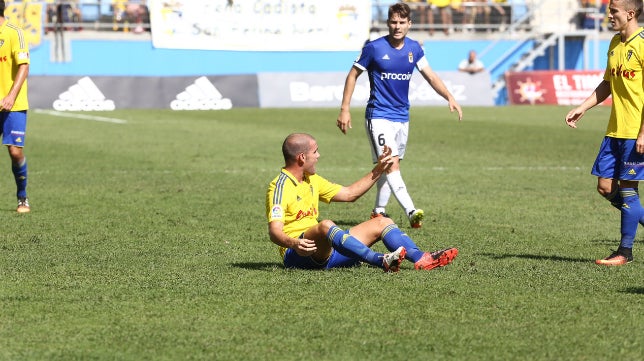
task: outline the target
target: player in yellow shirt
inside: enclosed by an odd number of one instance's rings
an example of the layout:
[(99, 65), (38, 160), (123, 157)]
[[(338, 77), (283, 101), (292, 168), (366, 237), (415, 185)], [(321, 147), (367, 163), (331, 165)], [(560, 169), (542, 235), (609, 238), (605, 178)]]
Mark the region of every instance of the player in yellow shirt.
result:
[(21, 28), (7, 21), (4, 16), (5, 6), (4, 0), (0, 0), (0, 122), (2, 134), (2, 143), (7, 146), (11, 160), (13, 174), (16, 182), (18, 203), (17, 212), (25, 213), (30, 211), (26, 190), (27, 184), (27, 163), (23, 151), (25, 137), (28, 105), (27, 92), (27, 79), (30, 61), (28, 45)]
[(596, 260), (597, 264), (610, 266), (625, 265), (633, 260), (632, 249), (638, 225), (644, 223), (644, 209), (641, 204), (638, 192), (639, 181), (644, 180), (644, 128), (643, 124), (644, 96), (644, 28), (638, 26), (638, 18), (642, 12), (643, 0), (611, 0), (609, 7), (609, 20), (613, 30), (618, 32), (611, 40), (608, 51), (607, 65), (603, 79), (592, 94), (579, 106), (568, 113), (564, 119), (570, 127), (575, 128), (577, 123), (587, 110), (602, 102), (612, 94), (612, 107), (606, 133), (591, 172), (598, 177), (597, 191), (621, 211), (621, 238), (619, 248), (605, 259)]
[[(459, 251), (454, 247), (430, 253), (421, 251), (415, 243), (388, 217), (376, 217), (352, 227), (349, 231), (342, 230), (333, 222), (329, 220), (318, 221), (320, 200), (327, 203), (334, 202), (353, 202), (369, 190), (392, 164), (391, 150), (386, 145), (374, 168), (367, 174), (349, 186), (342, 186), (329, 181), (316, 173), (316, 165), (320, 156), (316, 140), (309, 134), (295, 133), (290, 135), (284, 140), (282, 148), (285, 164), (280, 173), (268, 186), (266, 201), (266, 210), (270, 240), (279, 246), (280, 255), (285, 267), (305, 269), (325, 269), (356, 266), (364, 262), (387, 271), (397, 272), (403, 259), (407, 258), (415, 263), (415, 268), (428, 270), (450, 264)], [(370, 247), (381, 239), (391, 253), (384, 254), (372, 251)]]

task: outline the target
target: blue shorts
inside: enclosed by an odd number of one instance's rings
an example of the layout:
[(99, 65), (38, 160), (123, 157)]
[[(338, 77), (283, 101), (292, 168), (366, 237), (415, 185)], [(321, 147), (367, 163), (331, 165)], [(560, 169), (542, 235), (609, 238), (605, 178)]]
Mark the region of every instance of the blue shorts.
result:
[(11, 145), (20, 147), (24, 147), (26, 133), (27, 111), (11, 111), (9, 112), (0, 112), (0, 123), (2, 131), (2, 145)]
[[(344, 256), (335, 250), (332, 250), (332, 253), (329, 259), (323, 263), (318, 263), (309, 256), (301, 256), (297, 254), (295, 250), (289, 248), (284, 255), (283, 261), (285, 268), (310, 269), (326, 269), (358, 266), (360, 264), (360, 260)], [(303, 234), (299, 237), (302, 238)]]
[(591, 174), (600, 177), (610, 179), (636, 181), (644, 180), (644, 155), (636, 152), (635, 149), (636, 139), (622, 139), (609, 137), (605, 137), (601, 144), (600, 149), (592, 169)]

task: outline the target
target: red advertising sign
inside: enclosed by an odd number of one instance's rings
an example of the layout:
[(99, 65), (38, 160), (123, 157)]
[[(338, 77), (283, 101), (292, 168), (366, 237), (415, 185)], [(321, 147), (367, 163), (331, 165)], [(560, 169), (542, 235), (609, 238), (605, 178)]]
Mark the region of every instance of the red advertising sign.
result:
[[(541, 104), (558, 105), (579, 105), (591, 94), (603, 79), (603, 70), (599, 71), (540, 71), (518, 72), (507, 73), (505, 76), (509, 102), (511, 104), (524, 104), (537, 105)], [(610, 104), (610, 97), (609, 99), (602, 104)]]

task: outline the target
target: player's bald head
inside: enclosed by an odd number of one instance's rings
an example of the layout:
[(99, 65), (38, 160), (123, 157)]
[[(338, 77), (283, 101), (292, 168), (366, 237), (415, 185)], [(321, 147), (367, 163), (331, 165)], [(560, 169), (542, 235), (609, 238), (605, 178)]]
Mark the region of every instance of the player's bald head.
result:
[(293, 133), (288, 135), (284, 141), (282, 146), (282, 150), (284, 158), (286, 164), (289, 164), (295, 160), (299, 154), (303, 153), (307, 153), (310, 149), (311, 144), (311, 140), (314, 140), (314, 137), (308, 134), (304, 133)]

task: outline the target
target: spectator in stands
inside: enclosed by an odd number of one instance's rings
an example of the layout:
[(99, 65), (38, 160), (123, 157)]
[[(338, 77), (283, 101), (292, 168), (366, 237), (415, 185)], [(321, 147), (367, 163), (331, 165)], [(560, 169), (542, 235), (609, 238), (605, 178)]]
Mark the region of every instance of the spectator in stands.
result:
[(430, 5), (427, 9), (427, 16), (429, 27), (429, 34), (432, 35), (434, 34), (434, 15), (435, 11), (439, 12), (441, 21), (443, 25), (443, 30), (446, 35), (448, 35), (453, 31), (452, 8), (452, 0), (428, 0)]
[[(506, 22), (505, 18), (506, 14), (504, 8), (499, 4), (506, 3), (506, 0), (494, 0), (490, 1), (486, 0), (476, 0), (478, 6), (477, 7), (478, 11), (483, 15), (483, 23), (488, 31), (489, 32), (494, 28), (498, 27), (490, 25), (499, 23), (501, 25), (497, 28), (501, 31), (505, 31)], [(498, 22), (492, 20), (492, 9), (496, 10), (500, 18)]]
[(112, 5), (114, 17), (114, 24), (113, 29), (116, 31), (120, 27), (119, 24), (123, 24), (123, 31), (127, 32), (130, 31), (130, 24), (134, 24), (133, 33), (142, 33), (144, 30), (143, 26), (144, 18), (148, 12), (145, 0), (112, 0)]
[(420, 24), (424, 24), (428, 23), (427, 16), (428, 7), (429, 7), (428, 1), (424, 0), (407, 0), (403, 1), (408, 4), (413, 13), (418, 13), (418, 21)]
[(475, 31), (475, 26), (476, 18), (478, 11), (478, 2), (475, 0), (469, 0), (461, 3), (460, 9), (462, 13), (462, 24), (464, 32), (468, 32)]
[(598, 6), (598, 0), (579, 0), (579, 11), (577, 14), (577, 27), (581, 29), (596, 29), (598, 25), (600, 29), (605, 18), (606, 10), (606, 4)]
[(500, 24), (498, 28), (500, 32), (505, 31), (505, 30), (507, 23), (506, 16), (506, 12), (503, 6), (503, 5), (507, 5), (507, 0), (492, 0), (492, 8), (498, 13), (497, 16), (499, 17), (498, 22), (495, 22), (495, 24), (499, 23)]
[(459, 63), (458, 70), (462, 72), (466, 72), (472, 74), (478, 73), (484, 71), (484, 64), (478, 59), (475, 51), (471, 50), (469, 53), (468, 58), (464, 59)]
[[(75, 30), (79, 30), (82, 28), (80, 24), (82, 21), (82, 17), (79, 4), (78, 5), (79, 0), (71, 0), (67, 1), (57, 0), (47, 0), (46, 14), (47, 16), (47, 23), (51, 25), (46, 28), (46, 32), (56, 29), (61, 30), (69, 30), (69, 24), (73, 23)], [(62, 25), (64, 24), (68, 24), (67, 26)]]
[(136, 33), (141, 33), (144, 31), (143, 24), (143, 19), (147, 12), (146, 1), (144, 0), (130, 0), (127, 5), (126, 9), (126, 13), (129, 21), (135, 24), (133, 32)]

